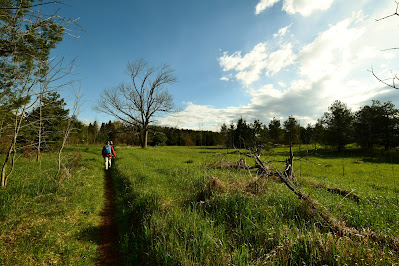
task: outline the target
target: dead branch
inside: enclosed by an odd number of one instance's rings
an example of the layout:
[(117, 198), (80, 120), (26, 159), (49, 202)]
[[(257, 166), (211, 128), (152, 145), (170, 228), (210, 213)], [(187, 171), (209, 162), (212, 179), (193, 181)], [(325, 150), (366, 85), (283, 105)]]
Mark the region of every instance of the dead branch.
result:
[[(392, 76), (391, 78), (383, 79), (379, 78), (377, 74), (374, 71), (372, 67), (371, 70), (369, 70), (376, 79), (380, 82), (381, 82), (386, 85), (390, 87), (395, 89), (399, 89), (399, 88), (396, 83), (395, 80), (399, 81), (399, 78), (397, 73), (392, 73), (391, 71)], [(390, 81), (392, 82), (387, 82)]]
[(392, 14), (379, 19), (376, 19), (376, 21), (378, 21), (383, 20), (396, 15), (399, 16), (398, 12), (399, 2), (395, 1), (396, 5), (396, 9), (395, 13)]
[[(396, 237), (384, 235), (370, 230), (364, 230), (360, 231), (355, 228), (347, 226), (344, 221), (341, 221), (331, 215), (326, 208), (322, 206), (316, 201), (302, 193), (300, 189), (296, 187), (289, 175), (289, 171), (292, 165), (288, 164), (283, 172), (277, 169), (270, 169), (264, 164), (259, 155), (255, 154), (250, 151), (242, 152), (236, 150), (235, 152), (244, 155), (253, 159), (255, 163), (262, 171), (262, 176), (268, 177), (275, 176), (285, 184), (289, 190), (290, 190), (301, 200), (306, 203), (312, 215), (320, 217), (326, 227), (327, 227), (333, 232), (340, 236), (359, 237), (366, 237), (376, 242), (387, 244), (396, 250), (399, 250), (399, 239)], [(337, 190), (333, 190), (333, 192), (343, 194), (348, 191)], [(353, 193), (351, 192), (345, 194), (345, 197)], [(290, 157), (294, 155), (291, 154)]]

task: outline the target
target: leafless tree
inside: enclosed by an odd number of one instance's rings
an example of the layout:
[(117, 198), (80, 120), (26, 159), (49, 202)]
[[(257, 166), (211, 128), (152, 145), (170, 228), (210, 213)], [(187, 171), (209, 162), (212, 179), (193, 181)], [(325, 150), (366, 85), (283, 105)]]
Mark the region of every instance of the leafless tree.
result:
[(61, 145), (58, 151), (58, 169), (55, 177), (59, 176), (59, 185), (62, 181), (62, 176), (60, 175), (62, 163), (62, 153), (64, 148), (73, 129), (72, 125), (77, 116), (79, 112), (80, 103), (81, 99), (81, 89), (80, 87), (76, 89), (75, 88), (74, 95), (75, 95), (74, 104), (72, 109), (72, 113), (67, 123), (63, 133), (63, 137)]
[[(387, 78), (382, 78), (375, 72), (373, 68), (370, 69), (372, 70), (369, 70), (378, 81), (381, 82), (386, 85), (395, 89), (399, 89), (398, 82), (399, 80), (398, 71), (395, 72), (391, 71), (391, 76)], [(396, 9), (394, 13), (378, 19), (376, 19), (377, 22), (391, 17), (394, 16), (399, 16), (398, 10), (399, 6), (399, 2), (395, 1), (396, 5)], [(399, 49), (398, 47), (396, 47), (392, 48), (384, 49), (383, 51)]]
[(160, 114), (176, 111), (176, 108), (173, 102), (173, 98), (166, 89), (166, 85), (170, 85), (176, 82), (177, 78), (174, 74), (174, 70), (167, 65), (163, 65), (157, 68), (148, 65), (148, 63), (142, 59), (139, 59), (134, 62), (127, 65), (127, 69), (131, 79), (131, 84), (122, 83), (115, 87), (109, 89), (105, 89), (101, 95), (98, 104), (94, 109), (98, 111), (106, 113), (128, 124), (140, 127), (140, 140), (142, 148), (146, 148), (147, 144), (149, 128), (150, 124), (158, 118)]

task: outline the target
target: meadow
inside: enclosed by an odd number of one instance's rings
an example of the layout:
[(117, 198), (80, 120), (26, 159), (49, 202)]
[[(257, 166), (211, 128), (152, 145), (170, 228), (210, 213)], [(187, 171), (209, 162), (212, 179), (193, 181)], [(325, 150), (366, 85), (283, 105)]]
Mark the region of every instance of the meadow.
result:
[[(115, 146), (117, 157), (109, 171), (114, 185), (118, 247), (121, 265), (321, 265), (387, 265), (396, 265), (399, 260), (399, 179), (399, 153), (395, 151), (387, 152), (380, 150), (365, 153), (356, 149), (349, 149), (339, 155), (334, 151), (305, 146), (294, 148), (294, 162), (295, 178), (292, 184), (305, 195), (318, 204), (316, 210), (300, 199), (276, 177), (258, 177), (256, 170), (237, 169), (237, 161), (253, 165), (251, 159), (239, 154), (224, 154), (233, 151), (215, 147), (151, 147), (147, 149), (125, 146)], [(99, 235), (102, 211), (104, 204), (104, 177), (103, 160), (99, 153), (101, 146), (69, 146), (65, 152), (68, 171), (63, 173), (62, 178), (55, 178), (56, 155), (44, 154), (40, 165), (34, 158), (18, 158), (15, 172), (7, 186), (0, 191), (0, 265), (39, 265), (43, 264), (80, 265), (94, 265), (98, 260)], [(283, 161), (288, 157), (288, 147), (278, 147), (262, 152), (261, 157), (269, 168), (285, 169)], [(346, 231), (336, 231), (317, 211), (321, 211)]]
[(101, 146), (93, 146), (89, 147), (75, 147), (66, 149), (63, 155), (66, 166), (60, 177), (55, 177), (57, 170), (57, 154), (42, 154), (41, 163), (36, 162), (35, 155), (29, 156), (18, 155), (14, 172), (9, 179), (7, 187), (0, 189), (0, 265), (94, 265), (97, 260), (97, 250), (99, 243), (99, 226), (101, 218), (100, 213), (103, 207), (104, 170), (100, 154)]
[[(242, 154), (223, 156), (227, 149), (192, 147), (160, 147), (145, 149), (118, 146), (118, 157), (112, 170), (113, 179), (116, 186), (117, 223), (119, 227), (119, 243), (123, 264), (232, 265), (254, 265), (265, 264), (288, 265), (342, 265), (396, 264), (399, 260), (398, 249), (399, 219), (398, 154), (394, 152), (374, 151), (366, 156), (353, 148), (342, 155), (326, 150), (315, 151), (308, 147), (295, 148), (295, 187), (314, 200), (333, 221), (354, 233), (338, 233), (330, 228), (320, 216), (276, 178), (258, 178), (255, 171), (234, 168), (234, 163), (243, 158)], [(268, 161), (269, 167), (284, 169), (282, 162), (288, 155), (288, 147), (279, 147), (266, 152), (261, 156)], [(247, 158), (247, 163), (251, 165), (251, 159)]]

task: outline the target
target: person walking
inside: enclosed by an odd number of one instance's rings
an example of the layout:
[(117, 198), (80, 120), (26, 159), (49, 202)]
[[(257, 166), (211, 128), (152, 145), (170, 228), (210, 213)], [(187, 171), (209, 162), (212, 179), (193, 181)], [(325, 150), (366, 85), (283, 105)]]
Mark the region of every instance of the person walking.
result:
[(116, 157), (114, 149), (110, 144), (110, 141), (107, 141), (105, 146), (103, 147), (102, 151), (102, 155), (105, 161), (105, 170), (109, 170), (107, 169), (111, 168), (111, 159), (112, 157)]

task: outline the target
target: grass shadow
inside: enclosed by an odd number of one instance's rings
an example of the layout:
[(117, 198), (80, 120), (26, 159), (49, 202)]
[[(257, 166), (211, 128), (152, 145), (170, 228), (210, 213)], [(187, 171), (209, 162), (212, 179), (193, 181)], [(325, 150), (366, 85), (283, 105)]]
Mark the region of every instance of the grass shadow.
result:
[(99, 231), (100, 233), (99, 227), (97, 226), (90, 226), (86, 228), (85, 228), (78, 233), (76, 237), (79, 241), (94, 243), (98, 245), (100, 244)]
[(122, 265), (156, 265), (155, 256), (151, 256), (151, 240), (146, 238), (145, 233), (145, 225), (154, 210), (157, 209), (157, 199), (152, 195), (143, 195), (138, 193), (134, 190), (134, 186), (130, 177), (124, 175), (115, 167), (113, 167), (110, 172), (115, 190), (115, 197), (114, 202), (116, 209), (116, 220), (118, 236), (118, 247), (121, 258)]

